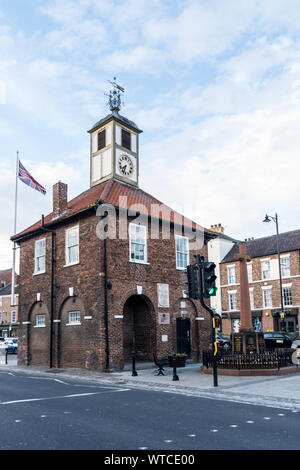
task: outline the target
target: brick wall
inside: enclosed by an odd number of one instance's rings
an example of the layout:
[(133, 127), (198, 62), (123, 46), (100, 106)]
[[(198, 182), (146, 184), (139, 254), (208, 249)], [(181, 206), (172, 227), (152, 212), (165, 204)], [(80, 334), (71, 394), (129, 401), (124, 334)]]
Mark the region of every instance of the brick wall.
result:
[[(140, 355), (148, 359), (153, 351), (159, 356), (176, 351), (176, 318), (181, 316), (181, 311), (187, 312), (183, 315), (191, 321), (191, 355), (193, 360), (199, 360), (202, 348), (208, 347), (210, 340), (210, 316), (200, 308), (199, 303), (184, 299), (182, 292), (186, 287), (181, 281), (186, 277), (176, 267), (174, 234), (170, 240), (148, 240), (148, 264), (129, 263), (129, 240), (107, 240), (107, 251), (108, 279), (112, 284), (112, 288), (108, 291), (108, 316), (110, 363), (111, 368), (121, 369), (130, 355), (133, 315), (134, 311), (136, 318), (136, 333), (135, 341), (147, 343)], [(53, 337), (53, 366), (62, 367), (79, 367), (97, 369), (103, 369), (105, 365), (104, 278), (104, 242), (96, 237), (96, 227), (99, 220), (93, 211), (78, 218), (55, 227), (55, 285)], [(47, 233), (21, 241), (20, 256), (20, 344), (18, 358), (19, 364), (49, 364), (50, 328), (51, 234)], [(65, 229), (77, 224), (80, 228), (80, 264), (65, 267)], [(46, 238), (46, 273), (34, 276), (34, 241), (39, 238)], [(157, 283), (169, 284), (170, 307), (158, 308)], [(45, 310), (47, 317), (46, 328), (34, 328), (34, 317), (40, 308)], [(67, 325), (68, 311), (77, 310), (81, 312), (81, 325)], [(161, 313), (169, 314), (170, 324), (159, 324), (159, 317)], [(203, 246), (201, 252), (207, 259), (207, 247)], [(142, 294), (137, 296), (137, 286), (141, 286)], [(124, 352), (123, 337), (127, 346)], [(203, 322), (195, 317), (205, 317)], [(72, 287), (74, 296), (69, 296)], [(192, 251), (189, 262), (193, 262)]]
[[(276, 326), (276, 322), (272, 312), (275, 309), (281, 309), (280, 288), (278, 269), (277, 276), (273, 276), (269, 279), (262, 280), (261, 263), (262, 259), (269, 259), (272, 264), (272, 269), (276, 271), (278, 264), (278, 255), (271, 255), (258, 258), (251, 259), (252, 267), (252, 282), (249, 282), (249, 288), (253, 290), (254, 306), (254, 310), (262, 310), (262, 327), (263, 331), (274, 330)], [(222, 312), (225, 312), (230, 317), (229, 298), (228, 291), (237, 290), (237, 311), (240, 307), (240, 297), (239, 284), (240, 280), (239, 271), (239, 262), (228, 262), (220, 265), (220, 269), (222, 300)], [(290, 277), (282, 277), (282, 285), (291, 285), (292, 293), (293, 306), (300, 311), (300, 262), (299, 251), (293, 251), (281, 255), (289, 255), (290, 261)], [(272, 307), (268, 308), (263, 307), (263, 288), (267, 286), (272, 286)], [(227, 267), (235, 265), (236, 279), (236, 284), (228, 285)], [(223, 319), (223, 329), (224, 333), (231, 333), (231, 320)], [(300, 324), (300, 315), (298, 312), (298, 324)]]

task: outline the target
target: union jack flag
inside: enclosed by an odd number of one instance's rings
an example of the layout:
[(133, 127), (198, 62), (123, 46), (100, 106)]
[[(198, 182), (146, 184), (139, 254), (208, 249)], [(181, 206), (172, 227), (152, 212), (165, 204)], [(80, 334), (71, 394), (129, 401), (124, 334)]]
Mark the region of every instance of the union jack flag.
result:
[(19, 160), (18, 163), (18, 175), (19, 179), (32, 188), (33, 188), (40, 192), (45, 196), (46, 192), (45, 188), (36, 181), (25, 168)]

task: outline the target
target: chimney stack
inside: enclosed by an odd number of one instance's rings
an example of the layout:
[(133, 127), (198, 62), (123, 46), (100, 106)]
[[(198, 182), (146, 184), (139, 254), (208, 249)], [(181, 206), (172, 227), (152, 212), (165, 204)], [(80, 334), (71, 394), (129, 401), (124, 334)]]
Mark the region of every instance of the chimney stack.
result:
[(59, 182), (54, 185), (53, 186), (53, 218), (56, 218), (60, 216), (67, 210), (68, 206), (68, 202), (67, 191), (68, 187), (67, 184), (63, 183), (59, 181)]
[(211, 230), (218, 233), (224, 233), (224, 227), (221, 227), (223, 226), (219, 223), (220, 224), (211, 225)]

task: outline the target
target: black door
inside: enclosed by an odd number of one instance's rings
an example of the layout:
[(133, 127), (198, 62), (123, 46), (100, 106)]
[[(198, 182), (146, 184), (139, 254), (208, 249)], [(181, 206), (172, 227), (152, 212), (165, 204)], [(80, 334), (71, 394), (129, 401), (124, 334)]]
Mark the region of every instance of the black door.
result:
[(296, 318), (292, 316), (288, 316), (283, 319), (279, 318), (278, 321), (277, 330), (280, 331), (286, 332), (288, 334), (295, 334), (296, 332)]
[(191, 353), (190, 332), (190, 319), (186, 318), (182, 318), (180, 317), (176, 319), (177, 346), (177, 352), (180, 353), (186, 353), (189, 357)]

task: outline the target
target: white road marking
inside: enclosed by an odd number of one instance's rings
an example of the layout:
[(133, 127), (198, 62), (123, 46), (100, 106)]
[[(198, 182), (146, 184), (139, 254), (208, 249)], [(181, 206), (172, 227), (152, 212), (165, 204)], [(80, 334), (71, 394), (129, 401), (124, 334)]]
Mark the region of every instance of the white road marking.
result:
[(212, 429), (211, 432), (218, 432), (218, 429)]
[(264, 417), (265, 420), (270, 420), (272, 418), (268, 417)]
[[(33, 398), (18, 400), (8, 401), (4, 402), (0, 402), (1, 405), (15, 404), (20, 403), (30, 402), (41, 401), (57, 399), (74, 398), (76, 397), (89, 396), (102, 394), (107, 392), (88, 392), (90, 393), (74, 394), (57, 396), (49, 397)], [(121, 392), (131, 390), (129, 389), (119, 389), (115, 390), (112, 390), (112, 392)]]
[(252, 424), (255, 422), (250, 420), (249, 421), (245, 421), (247, 422), (245, 423)]
[(188, 437), (196, 437), (196, 435), (194, 434), (189, 434)]
[(231, 424), (233, 425), (230, 425), (230, 427), (235, 428), (239, 426), (235, 424)]

